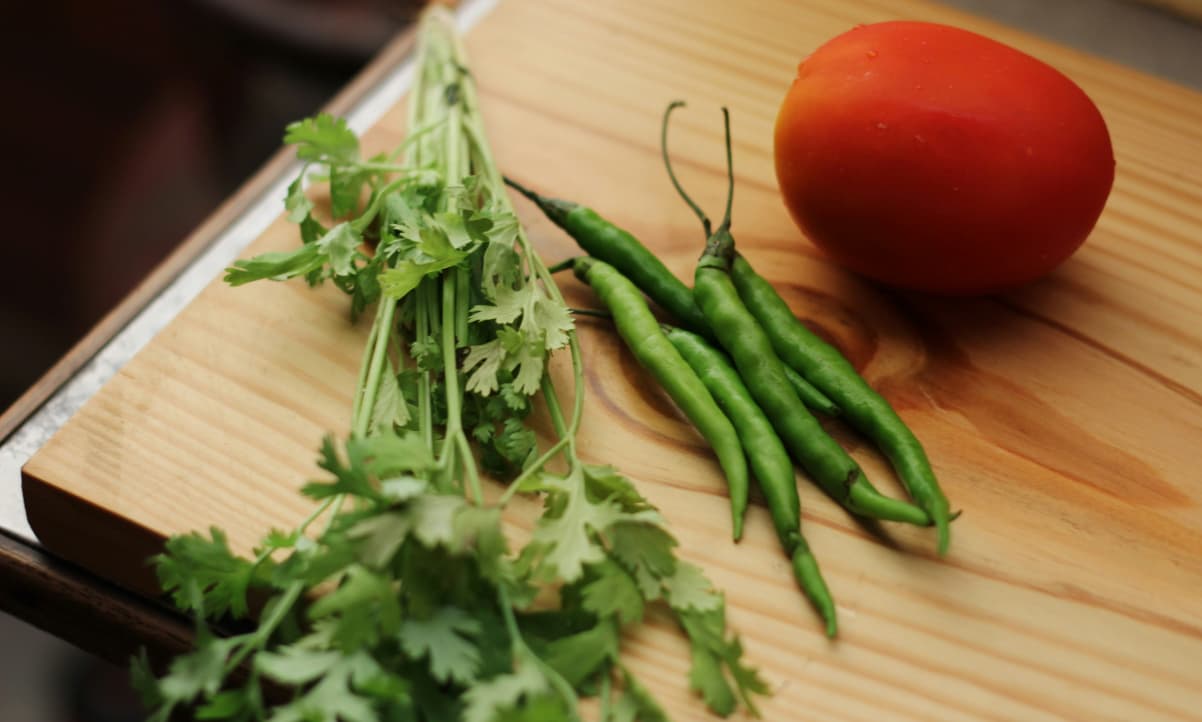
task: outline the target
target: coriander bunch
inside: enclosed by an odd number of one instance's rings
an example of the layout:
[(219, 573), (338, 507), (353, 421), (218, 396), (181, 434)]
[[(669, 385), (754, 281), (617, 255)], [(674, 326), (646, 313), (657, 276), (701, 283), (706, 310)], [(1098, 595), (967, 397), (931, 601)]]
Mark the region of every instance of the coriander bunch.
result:
[[(394, 152), (362, 159), (358, 139), (341, 121), (324, 115), (289, 125), (285, 138), (305, 164), (284, 203), (303, 240), (297, 249), (238, 261), (225, 275), (229, 284), (301, 278), (314, 285), (330, 280), (349, 295), (352, 319), (374, 309), (353, 403), (352, 427), (345, 441), (324, 441), (317, 465), (329, 475), (302, 487), (318, 506), (297, 529), (267, 533), (251, 559), (233, 553), (220, 529), (173, 537), (155, 563), (163, 590), (196, 619), (196, 649), (173, 660), (163, 677), (155, 677), (144, 654), (134, 665), (134, 677), (157, 721), (187, 707), (202, 719), (300, 721), (461, 720), (465, 722), (580, 719), (579, 698), (596, 694), (601, 721), (664, 720), (667, 716), (621, 657), (623, 631), (642, 623), (648, 605), (661, 605), (691, 640), (691, 683), (712, 710), (725, 716), (766, 688), (743, 659), (740, 641), (727, 630), (723, 600), (696, 566), (679, 559), (662, 517), (615, 468), (583, 463), (575, 443), (583, 412), (583, 368), (570, 311), (515, 216), (484, 134), (475, 88), (449, 12), (436, 7), (423, 16), (406, 142)], [(500, 523), (507, 504), (517, 492), (542, 494), (543, 508), (528, 539), (513, 549)], [(562, 348), (572, 357), (572, 407), (565, 410), (547, 367), (549, 354)], [(527, 418), (537, 398), (546, 405), (554, 434), (542, 451)], [(328, 189), (331, 222), (322, 222), (305, 186), (316, 179)], [(221, 636), (212, 625), (252, 615), (249, 631)], [(493, 502), (485, 498), (485, 476), (508, 481)]]

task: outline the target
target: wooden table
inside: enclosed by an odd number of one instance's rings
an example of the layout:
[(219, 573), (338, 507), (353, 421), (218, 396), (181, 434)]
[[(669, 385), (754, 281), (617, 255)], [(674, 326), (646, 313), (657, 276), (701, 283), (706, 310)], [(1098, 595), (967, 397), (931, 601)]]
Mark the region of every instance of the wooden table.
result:
[[(682, 171), (708, 207), (722, 192), (716, 104), (734, 108), (740, 244), (803, 316), (835, 340), (893, 402), (925, 442), (954, 504), (965, 509), (949, 558), (935, 559), (924, 531), (891, 529), (888, 541), (866, 533), (819, 495), (803, 488), (807, 531), (839, 601), (844, 630), (838, 644), (827, 643), (792, 587), (760, 506), (752, 510), (746, 539), (738, 548), (724, 542), (726, 515), (717, 468), (670, 405), (646, 388), (635, 364), (604, 327), (582, 324), (592, 398), (582, 445), (597, 460), (617, 460), (667, 514), (686, 551), (729, 593), (731, 616), (777, 693), (764, 709), (768, 719), (1202, 719), (1202, 479), (1193, 460), (1202, 442), (1202, 244), (1202, 95), (936, 6), (896, 0), (860, 4), (765, 2), (753, 13), (736, 3), (619, 0), (587, 4), (556, 0), (510, 0), (493, 9), (467, 37), (486, 118), (502, 168), (564, 196), (584, 199), (645, 239), (683, 276), (696, 256), (696, 224), (668, 187), (656, 158), (658, 118), (666, 101), (684, 95), (694, 104), (677, 129)], [(883, 291), (838, 271), (798, 238), (775, 194), (768, 143), (774, 110), (799, 56), (852, 24), (902, 16), (945, 21), (987, 33), (1051, 62), (1077, 80), (1101, 106), (1114, 138), (1119, 171), (1110, 205), (1086, 247), (1051, 278), (1006, 296), (951, 303)], [(346, 326), (338, 294), (286, 285), (228, 289), (216, 282), (131, 361), (26, 465), (26, 498), (34, 527), (50, 549), (133, 591), (151, 591), (141, 560), (165, 534), (221, 522), (244, 549), (269, 525), (287, 526), (308, 509), (293, 490), (311, 471), (312, 450), (322, 432), (343, 426), (361, 331)], [(684, 688), (682, 651), (655, 631), (632, 642), (644, 668), (657, 667), (656, 690), (680, 719), (704, 718)], [(282, 171), (270, 166), (180, 252), (171, 275), (236, 216), (239, 203), (266, 208), (279, 199), (254, 200)], [(385, 110), (365, 138), (370, 149), (394, 146), (403, 132), (400, 110)], [(548, 259), (570, 253), (570, 244), (526, 207), (523, 216)], [(340, 102), (376, 87), (405, 53), (399, 40)], [(256, 251), (295, 243), (291, 229), (277, 219), (252, 241)], [(890, 482), (886, 465), (853, 436), (840, 434), (873, 477)], [(181, 630), (156, 611), (155, 643), (179, 644)], [(294, 400), (299, 378), (322, 379), (329, 390)], [(239, 387), (237, 400), (218, 392), (229, 383)]]

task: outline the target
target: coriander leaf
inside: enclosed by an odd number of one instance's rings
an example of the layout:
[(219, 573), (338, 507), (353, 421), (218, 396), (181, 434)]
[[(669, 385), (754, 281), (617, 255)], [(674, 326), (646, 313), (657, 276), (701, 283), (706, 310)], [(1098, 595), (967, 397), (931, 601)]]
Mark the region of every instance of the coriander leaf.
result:
[(368, 180), (369, 173), (361, 170), (331, 166), (329, 183), (331, 206), (331, 215), (336, 218), (340, 218), (357, 210), (362, 191), (363, 184)]
[(543, 660), (572, 686), (577, 687), (617, 658), (619, 644), (618, 629), (611, 619), (604, 619), (592, 627), (577, 633), (555, 639), (543, 646), (539, 653)]
[(524, 657), (519, 660), (519, 665), (515, 672), (499, 675), (476, 683), (464, 693), (465, 708), (463, 714), (463, 722), (492, 722), (500, 711), (514, 707), (524, 698), (531, 698), (549, 690), (549, 682), (538, 666), (537, 661)]
[(225, 678), (224, 668), (227, 660), (233, 651), (248, 640), (248, 635), (226, 638), (217, 638), (203, 632), (198, 638), (195, 650), (187, 654), (176, 657), (170, 665), (167, 675), (158, 681), (158, 694), (166, 703), (188, 703), (200, 695), (213, 696), (221, 687)]
[[(132, 657), (130, 662), (131, 686), (138, 695), (144, 708), (149, 709), (159, 708), (165, 701), (159, 689), (159, 681), (151, 667), (148, 655), (145, 648), (141, 648), (138, 655)], [(165, 719), (170, 713), (170, 706), (159, 710), (161, 714), (154, 717)]]
[(562, 511), (554, 517), (547, 513), (538, 521), (531, 540), (547, 549), (542, 560), (544, 569), (563, 579), (564, 583), (572, 583), (582, 576), (584, 565), (597, 563), (605, 558), (605, 551), (596, 537), (621, 521), (641, 521), (642, 512), (629, 514), (609, 500), (594, 502), (588, 498), (582, 471), (577, 465), (565, 477), (543, 472), (541, 484), (551, 490), (551, 503), (558, 497), (563, 500)]
[(493, 303), (474, 307), (469, 316), (471, 322), (484, 322), (489, 321), (504, 325), (511, 324), (521, 318), (520, 329), (528, 339), (537, 340), (539, 346), (547, 350), (554, 350), (565, 346), (568, 341), (568, 333), (575, 327), (570, 312), (564, 304), (549, 297), (539, 283), (531, 282), (516, 290), (505, 286), (495, 289)]
[(391, 502), (401, 502), (410, 500), (426, 492), (429, 487), (428, 481), (417, 477), (403, 475), (381, 480), (380, 485), (380, 490), (385, 499)]
[(455, 212), (445, 212), (434, 214), (433, 219), (450, 245), (457, 249), (462, 249), (470, 245), (475, 241), (467, 220), (462, 213)]
[(291, 548), (297, 544), (300, 537), (298, 530), (292, 530), (287, 532), (273, 527), (261, 541), (256, 553), (265, 550), (277, 550)]
[(672, 608), (678, 610), (711, 611), (722, 605), (722, 597), (714, 591), (711, 584), (700, 567), (687, 562), (678, 560), (674, 572), (662, 580), (667, 601)]
[(551, 351), (565, 347), (569, 340), (569, 334), (574, 328), (574, 322), (571, 313), (565, 304), (549, 297), (538, 285), (539, 291), (531, 313), (523, 319), (523, 329), (532, 336), (541, 334), (545, 350)]
[(351, 304), (351, 322), (355, 322), (367, 307), (379, 300), (381, 293), (379, 282), (379, 275), (383, 261), (383, 257), (377, 253), (362, 267), (353, 276), (353, 286)]
[(398, 513), (378, 513), (364, 518), (347, 531), (347, 537), (358, 541), (357, 556), (361, 563), (375, 569), (382, 569), (388, 566), (395, 554), (407, 537), (412, 527), (412, 520), (407, 514)]
[(212, 696), (207, 702), (196, 709), (195, 714), (195, 720), (242, 720), (249, 719), (258, 709), (252, 696), (246, 689), (229, 689)]
[(670, 722), (663, 709), (651, 695), (628, 671), (623, 670), (623, 695), (614, 706), (612, 722)]
[(391, 361), (389, 359), (381, 376), (380, 384), (372, 410), (370, 427), (374, 430), (391, 431), (395, 425), (402, 427), (409, 421), (408, 406), (398, 383), (396, 373)]
[(518, 415), (523, 416), (529, 413), (531, 407), (529, 395), (524, 394), (518, 391), (514, 388), (512, 383), (506, 383), (501, 385), (500, 390), (500, 395), (503, 402), (508, 409), (514, 412)]
[(677, 617), (690, 639), (693, 666), (690, 675), (692, 687), (700, 692), (712, 710), (724, 716), (732, 712), (736, 703), (728, 680), (723, 672), (723, 667), (735, 683), (735, 690), (753, 715), (759, 716), (752, 695), (768, 693), (768, 687), (755, 670), (744, 662), (742, 644), (736, 636), (728, 640), (724, 604), (719, 604), (715, 609), (702, 612), (677, 611)]
[(334, 475), (334, 482), (310, 482), (304, 485), (301, 490), (302, 494), (318, 500), (342, 494), (348, 494), (368, 499), (376, 500), (380, 498), (380, 494), (371, 481), (362, 463), (362, 456), (351, 455), (347, 465), (342, 462), (335, 447), (333, 437), (327, 435), (322, 442), (318, 466)]
[(401, 623), (401, 611), (396, 594), (392, 587), (391, 577), (377, 573), (360, 564), (352, 564), (347, 570), (345, 581), (336, 589), (315, 601), (307, 610), (308, 617), (313, 620), (332, 617), (336, 625), (333, 629), (333, 635), (340, 649), (349, 650), (376, 643), (381, 637), (390, 637), (395, 634)]
[(480, 652), (470, 638), (480, 633), (481, 624), (457, 607), (445, 606), (439, 608), (427, 619), (408, 619), (401, 625), (399, 641), (406, 654), (415, 659), (428, 657), (431, 674), (438, 681), (444, 683), (452, 681), (462, 684), (469, 684), (475, 680), (480, 661)]
[(320, 248), (315, 244), (305, 244), (291, 251), (281, 252), (266, 252), (249, 259), (240, 259), (227, 269), (223, 281), (234, 287), (258, 280), (283, 280), (306, 275), (323, 267), (326, 259)]
[(517, 367), (517, 373), (514, 378), (513, 385), (517, 391), (530, 395), (535, 393), (538, 389), (542, 379), (545, 363), (545, 351), (541, 343), (534, 343), (526, 342), (521, 345), (514, 360)]
[(306, 215), (300, 222), (300, 231), (303, 244), (310, 244), (314, 243), (328, 232), (328, 229), (310, 215)]
[(394, 267), (381, 271), (378, 276), (381, 293), (384, 297), (396, 300), (403, 298), (418, 286), (427, 273), (439, 269), (428, 269), (425, 265), (421, 265), (408, 261), (402, 261)]
[(506, 287), (497, 290), (494, 302), (490, 305), (479, 305), (473, 308), (469, 315), (469, 321), (474, 322), (492, 321), (501, 324), (511, 324), (519, 318), (528, 307), (534, 305), (532, 296), (537, 287), (533, 284), (529, 284), (517, 290)]
[(487, 396), (496, 391), (500, 385), (498, 375), (508, 354), (500, 338), (480, 344), (471, 346), (463, 362), (462, 370), (469, 375), (466, 385), (466, 391), (484, 396)]
[(608, 498), (617, 503), (625, 510), (632, 512), (654, 510), (653, 506), (639, 492), (631, 481), (611, 466), (587, 465), (583, 466), (587, 490), (591, 498), (597, 499)]
[(370, 701), (355, 691), (355, 687), (362, 683), (373, 671), (380, 669), (367, 652), (358, 652), (344, 658), (325, 672), (323, 677), (304, 694), (286, 705), (275, 708), (268, 722), (310, 722), (317, 720), (324, 722), (378, 722), (380, 718)]
[(629, 574), (619, 565), (609, 560), (605, 560), (590, 567), (589, 573), (596, 577), (582, 588), (582, 607), (602, 618), (616, 616), (621, 624), (632, 624), (641, 621), (644, 609), (643, 600), (638, 587)]
[(232, 286), (237, 286), (257, 280), (267, 279), (280, 281), (316, 273), (328, 264), (333, 274), (337, 276), (349, 276), (355, 271), (354, 262), (363, 239), (345, 222), (332, 228), (315, 241), (286, 252), (266, 252), (249, 259), (240, 259), (227, 269), (224, 281)]
[(478, 563), (484, 566), (486, 561), (503, 558), (507, 551), (507, 542), (501, 527), (501, 509), (494, 507), (487, 507), (471, 504), (463, 506), (454, 516), (452, 533), (451, 551), (461, 552), (471, 548), (475, 549)]
[(438, 339), (431, 335), (415, 339), (410, 345), (410, 354), (416, 363), (419, 370), (424, 371), (440, 371), (442, 367), (442, 347)]
[(456, 252), (430, 261), (421, 263), (406, 259), (397, 262), (394, 267), (380, 272), (378, 279), (382, 294), (388, 298), (397, 299), (403, 298), (417, 286), (426, 275), (436, 273), (456, 265), (467, 255)]
[(358, 248), (364, 243), (361, 235), (354, 230), (351, 224), (343, 222), (336, 225), (314, 243), (324, 254), (333, 274), (337, 276), (346, 276), (354, 272), (354, 260), (358, 255)]
[(545, 722), (574, 719), (573, 715), (566, 710), (561, 696), (553, 693), (546, 693), (528, 699), (519, 707), (511, 708), (503, 710), (494, 718), (494, 722)]
[(611, 556), (625, 567), (634, 577), (645, 600), (651, 601), (662, 597), (661, 579), (674, 573), (677, 562), (673, 550), (677, 543), (669, 533), (659, 526), (648, 524), (621, 523), (614, 526), (608, 534)]
[(497, 226), (496, 219), (488, 234), (490, 240), (485, 248), (481, 269), (480, 280), (481, 291), (486, 299), (493, 301), (505, 290), (512, 289), (522, 277), (521, 258), (512, 247), (516, 236), (516, 219), (514, 235), (507, 240), (497, 240), (495, 233)]
[(261, 651), (255, 655), (254, 664), (256, 670), (267, 677), (278, 682), (292, 686), (300, 686), (310, 682), (327, 672), (344, 658), (342, 653), (337, 651), (326, 651), (301, 648), (293, 645), (280, 648), (279, 652)]
[(487, 211), (491, 224), (485, 234), (490, 245), (495, 245), (499, 247), (512, 249), (517, 240), (521, 230), (520, 222), (517, 216), (513, 213), (495, 205)]
[(309, 217), (314, 205), (304, 191), (304, 182), (305, 172), (302, 168), (301, 174), (288, 186), (285, 202), (285, 207), (288, 213), (288, 220), (293, 223), (301, 223)]
[(513, 464), (522, 465), (536, 451), (537, 439), (534, 430), (526, 426), (520, 418), (509, 417), (503, 422), (501, 432), (494, 437), (494, 446), (504, 459)]
[(287, 126), (283, 143), (297, 146), (297, 157), (305, 161), (338, 162), (353, 162), (359, 158), (359, 144), (357, 136), (349, 128), (345, 120), (324, 113), (317, 116), (292, 123)]
[(723, 717), (727, 717), (734, 712), (737, 702), (735, 695), (723, 673), (720, 658), (709, 649), (694, 644), (691, 649), (691, 666), (689, 675), (690, 687), (701, 695), (704, 702), (713, 712)]
[[(203, 603), (203, 610), (208, 616), (218, 617), (228, 612), (237, 618), (247, 615), (247, 591), (255, 575), (255, 569), (249, 560), (236, 556), (230, 551), (225, 533), (217, 527), (212, 527), (208, 539), (195, 532), (169, 538), (165, 545), (165, 553), (153, 558), (161, 589), (173, 593), (173, 601), (180, 610), (202, 611), (197, 602)], [(202, 596), (198, 601), (192, 598), (192, 589), (199, 590)]]
[(741, 640), (737, 637), (732, 639), (727, 649), (726, 662), (731, 675), (735, 682), (740, 698), (753, 716), (759, 716), (753, 695), (767, 695), (771, 691), (756, 669), (747, 664), (743, 659), (743, 650)]
[(381, 433), (362, 439), (353, 438), (347, 441), (348, 454), (353, 461), (353, 465), (360, 466), (369, 474), (378, 478), (395, 475), (404, 472), (420, 472), (428, 470), (433, 464), (434, 460), (419, 433), (412, 431), (401, 432)]
[(457, 514), (468, 505), (461, 496), (437, 494), (420, 496), (412, 502), (407, 510), (413, 525), (413, 534), (427, 546), (450, 546), (455, 539), (454, 520)]

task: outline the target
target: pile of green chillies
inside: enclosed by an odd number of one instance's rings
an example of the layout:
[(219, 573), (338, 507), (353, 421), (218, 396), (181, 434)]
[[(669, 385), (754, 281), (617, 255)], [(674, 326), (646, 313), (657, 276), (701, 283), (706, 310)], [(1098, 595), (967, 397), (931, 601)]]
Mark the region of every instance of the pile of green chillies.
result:
[[(740, 539), (749, 496), (749, 469), (759, 485), (801, 590), (823, 617), (829, 637), (837, 632), (835, 604), (801, 530), (800, 502), (794, 476), (794, 461), (831, 498), (858, 517), (936, 527), (938, 553), (947, 553), (951, 513), (921, 444), (884, 398), (872, 389), (838, 350), (804, 327), (772, 286), (736, 250), (730, 228), (734, 185), (729, 114), (723, 107), (728, 187), (724, 217), (717, 228), (683, 189), (673, 172), (667, 142), (671, 114), (684, 103), (676, 100), (664, 112), (661, 137), (663, 159), (671, 182), (702, 223), (707, 242), (695, 270), (693, 289), (683, 284), (640, 240), (583, 205), (541, 195), (508, 178), (507, 182), (533, 202), (589, 254), (560, 263), (592, 288), (606, 308), (622, 340), (712, 446), (728, 482), (734, 540)], [(873, 440), (890, 461), (914, 503), (885, 496), (874, 487), (854, 459), (823, 429), (812, 412), (842, 419)], [(649, 308), (644, 294), (674, 318), (677, 326), (661, 324)]]

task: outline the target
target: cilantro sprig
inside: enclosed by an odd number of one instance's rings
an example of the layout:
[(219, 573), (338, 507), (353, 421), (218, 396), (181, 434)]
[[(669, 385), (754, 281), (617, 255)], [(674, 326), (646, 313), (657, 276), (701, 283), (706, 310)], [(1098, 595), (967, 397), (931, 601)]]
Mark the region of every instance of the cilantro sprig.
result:
[[(249, 559), (234, 553), (221, 529), (173, 537), (155, 563), (162, 589), (196, 620), (196, 644), (156, 678), (145, 655), (134, 662), (134, 679), (157, 721), (189, 709), (198, 719), (286, 722), (408, 720), (517, 721), (580, 719), (579, 698), (599, 695), (602, 722), (660, 721), (667, 715), (622, 659), (622, 633), (642, 623), (649, 606), (658, 605), (674, 617), (692, 644), (690, 683), (712, 711), (725, 716), (767, 690), (726, 625), (724, 602), (697, 566), (682, 560), (659, 512), (614, 468), (583, 463), (576, 442), (583, 411), (583, 368), (572, 318), (557, 287), (517, 221), (484, 135), (475, 89), (448, 12), (435, 6), (421, 21), (418, 70), (409, 106), (410, 138), (393, 154), (361, 159), (359, 140), (343, 121), (323, 114), (288, 126), (285, 137), (305, 165), (284, 199), (289, 218), (300, 226), (301, 246), (236, 262), (225, 275), (231, 286), (261, 280), (331, 281), (350, 296), (352, 318), (375, 307), (345, 440), (325, 439), (317, 463), (326, 475), (301, 488), (317, 507), (297, 529), (269, 531)], [(527, 540), (515, 547), (501, 524), (505, 508), (516, 493), (541, 494), (544, 508)], [(565, 348), (572, 359), (573, 405), (565, 410), (547, 368), (548, 356)], [(536, 403), (545, 404), (555, 439), (541, 452), (527, 418)], [(253, 616), (250, 632), (222, 635), (214, 625)], [(484, 473), (508, 483), (494, 502), (484, 495)], [(311, 181), (323, 183), (330, 202), (326, 213), (308, 193)]]

